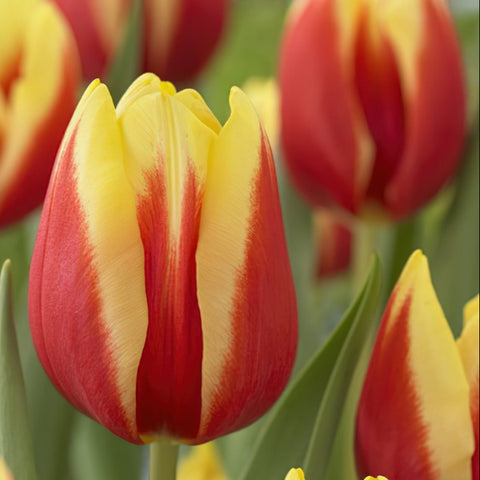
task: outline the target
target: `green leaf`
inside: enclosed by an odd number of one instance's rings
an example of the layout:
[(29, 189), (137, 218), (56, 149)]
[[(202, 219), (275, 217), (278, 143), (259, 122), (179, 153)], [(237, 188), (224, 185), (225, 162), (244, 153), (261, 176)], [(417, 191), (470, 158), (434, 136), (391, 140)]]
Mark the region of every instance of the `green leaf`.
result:
[(6, 463), (14, 476), (15, 480), (32, 480), (36, 479), (32, 442), (29, 427), (24, 384), (17, 343), (15, 328), (13, 321), (12, 294), (11, 282), (10, 261), (5, 261), (0, 274), (0, 457), (4, 458)]
[[(376, 259), (363, 289), (343, 319), (329, 339), (286, 391), (266, 425), (254, 449), (253, 455), (242, 476), (242, 480), (254, 480), (260, 478), (283, 478), (291, 467), (305, 466), (307, 480), (314, 480), (320, 477), (325, 468), (335, 431), (339, 421), (350, 381), (363, 345), (373, 325), (375, 316), (373, 311), (377, 304), (379, 293), (379, 265)], [(326, 450), (324, 452), (315, 452), (316, 447)], [(326, 428), (323, 433), (319, 428)]]
[(141, 465), (143, 456), (147, 454), (147, 448), (131, 444), (116, 436), (101, 425), (86, 416), (79, 415), (75, 426), (72, 449), (72, 462), (73, 480), (103, 480), (107, 479), (128, 480), (141, 478)]
[(133, 0), (125, 35), (122, 43), (115, 56), (108, 73), (106, 83), (115, 102), (119, 100), (128, 87), (139, 74), (141, 70), (141, 65), (142, 23), (143, 13), (141, 0)]
[(430, 257), (433, 282), (442, 307), (455, 335), (460, 333), (462, 326), (462, 311), (464, 304), (478, 292), (479, 286), (479, 186), (479, 149), (478, 116), (466, 149), (463, 166), (456, 185), (456, 195), (443, 227), (443, 231), (435, 255)]
[(358, 362), (365, 344), (371, 332), (376, 318), (375, 311), (378, 304), (380, 286), (379, 261), (375, 258), (374, 264), (362, 293), (357, 300), (358, 308), (344, 342), (334, 364), (317, 414), (313, 431), (304, 463), (304, 469), (306, 476), (309, 480), (322, 480), (328, 465), (333, 445), (333, 440), (336, 434), (352, 379)]

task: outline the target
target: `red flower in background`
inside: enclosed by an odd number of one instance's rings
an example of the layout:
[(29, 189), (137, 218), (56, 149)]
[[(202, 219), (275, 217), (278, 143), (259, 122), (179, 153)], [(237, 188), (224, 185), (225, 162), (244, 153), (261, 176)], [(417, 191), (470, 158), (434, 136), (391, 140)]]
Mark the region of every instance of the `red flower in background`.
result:
[(430, 200), (455, 172), (459, 162), (465, 131), (465, 97), (460, 53), (451, 19), (445, 2), (433, 0), (389, 0), (374, 2), (363, 0), (307, 0), (298, 3), (291, 16), (283, 41), (279, 71), (281, 94), (282, 138), (286, 160), (295, 184), (313, 205), (339, 206), (356, 215), (379, 215), (400, 218), (412, 213)]
[[(221, 37), (229, 7), (229, 0), (170, 0), (166, 1), (142, 0), (143, 15), (142, 71), (156, 73), (159, 77), (175, 82), (182, 82), (190, 80), (198, 74), (212, 55)], [(105, 75), (118, 48), (121, 44), (132, 5), (132, 0), (54, 0), (70, 22), (79, 46), (85, 76), (89, 79)]]
[(57, 150), (76, 104), (76, 91), (80, 81), (80, 64), (74, 40), (67, 24), (54, 6), (37, 0), (1, 0), (0, 5), (0, 101), (0, 228), (16, 221), (39, 205), (43, 201)]

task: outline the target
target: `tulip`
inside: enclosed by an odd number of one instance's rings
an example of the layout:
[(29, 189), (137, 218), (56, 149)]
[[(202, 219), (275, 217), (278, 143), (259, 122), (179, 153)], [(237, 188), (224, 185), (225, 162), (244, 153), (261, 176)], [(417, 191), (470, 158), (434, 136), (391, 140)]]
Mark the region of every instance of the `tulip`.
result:
[(34, 343), (42, 364), (56, 386), (72, 404), (126, 440), (141, 444), (164, 436), (187, 443), (201, 443), (240, 428), (259, 418), (273, 403), (286, 385), (294, 360), (297, 338), (296, 302), (285, 241), (273, 162), (268, 141), (250, 102), (237, 87), (230, 94), (231, 116), (222, 128), (197, 92), (188, 89), (177, 93), (171, 83), (161, 81), (153, 74), (144, 74), (133, 83), (115, 109), (107, 87), (94, 80), (78, 105), (59, 151), (42, 214), (31, 266), (29, 294), (29, 315)]
[(57, 150), (76, 104), (76, 89), (80, 80), (78, 53), (72, 36), (67, 25), (53, 6), (38, 0), (0, 0), (0, 97), (0, 228), (19, 219), (39, 205), (43, 200)]
[(314, 212), (313, 217), (314, 233), (316, 249), (316, 274), (319, 279), (324, 278), (328, 278), (341, 273), (349, 268), (351, 260), (352, 240), (352, 231), (348, 226), (341, 222), (339, 218), (328, 210), (319, 208)]
[(357, 465), (359, 473), (378, 471), (395, 480), (453, 480), (470, 480), (477, 477), (478, 469), (478, 374), (479, 352), (478, 323), (478, 298), (466, 308), (465, 327), (457, 346), (432, 286), (426, 257), (417, 250), (408, 261), (392, 293), (381, 323), (363, 387), (357, 413), (355, 443)]
[(302, 0), (295, 4), (284, 36), (279, 70), (281, 97), (282, 139), (286, 159), (292, 178), (310, 204), (339, 207), (357, 216), (398, 219), (411, 214), (431, 199), (457, 170), (465, 132), (465, 98), (460, 53), (446, 2), (433, 0), (378, 1), (362, 0)]
[[(170, 0), (164, 1), (142, 0), (143, 15), (142, 70), (154, 72), (161, 77), (177, 82), (189, 80), (198, 75), (214, 51), (221, 37), (229, 5), (229, 0)], [(112, 0), (108, 1), (86, 0), (53, 0), (63, 12), (71, 24), (79, 46), (85, 76), (89, 79), (104, 75), (122, 42), (132, 5), (132, 0)]]

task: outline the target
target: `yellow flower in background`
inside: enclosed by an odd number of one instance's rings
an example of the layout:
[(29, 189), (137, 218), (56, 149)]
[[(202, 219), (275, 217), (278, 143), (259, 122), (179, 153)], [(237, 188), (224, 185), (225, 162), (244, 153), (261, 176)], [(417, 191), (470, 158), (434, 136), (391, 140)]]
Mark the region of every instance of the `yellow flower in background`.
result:
[(207, 443), (193, 448), (192, 450), (181, 463), (178, 470), (177, 480), (228, 480), (228, 479), (223, 470), (220, 460), (213, 443)]
[(285, 480), (305, 480), (305, 477), (303, 472), (302, 469), (298, 468), (292, 468), (288, 473), (286, 477), (285, 476)]
[(2, 458), (0, 458), (0, 480), (14, 480), (13, 476)]
[[(285, 476), (285, 480), (306, 480), (302, 469), (300, 468), (292, 468), (288, 473), (286, 477)], [(385, 477), (380, 475), (380, 476), (376, 477), (370, 476), (367, 477), (363, 480), (389, 480)], [(180, 479), (183, 480), (185, 479)]]

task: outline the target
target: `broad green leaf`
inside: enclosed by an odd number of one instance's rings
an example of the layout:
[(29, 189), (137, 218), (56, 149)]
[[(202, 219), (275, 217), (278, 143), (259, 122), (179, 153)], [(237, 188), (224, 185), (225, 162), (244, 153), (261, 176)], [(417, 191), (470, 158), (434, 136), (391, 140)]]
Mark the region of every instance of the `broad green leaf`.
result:
[(78, 415), (74, 430), (71, 463), (72, 461), (73, 480), (104, 480), (108, 479), (123, 480), (133, 480), (141, 478), (141, 470), (142, 458), (147, 455), (149, 448), (133, 445), (117, 437), (100, 424), (82, 415)]
[(361, 356), (357, 364), (354, 376), (351, 383), (348, 394), (346, 398), (341, 419), (336, 433), (329, 459), (329, 463), (323, 480), (358, 480), (358, 476), (356, 472), (354, 449), (354, 433), (356, 414), (358, 404), (365, 376), (372, 350), (374, 335), (371, 336), (364, 346)]
[(479, 108), (479, 24), (478, 1), (472, 0), (477, 6), (476, 11), (460, 10), (455, 16), (455, 21), (460, 43), (462, 53), (467, 91), (467, 117), (469, 126), (472, 126), (478, 114)]
[(437, 250), (434, 256), (430, 255), (430, 260), (432, 271), (432, 278), (442, 307), (455, 335), (459, 334), (461, 330), (463, 305), (478, 292), (479, 286), (479, 160), (479, 145), (478, 116), (466, 149), (463, 167), (456, 185), (456, 194), (450, 210), (445, 221)]
[[(375, 318), (373, 311), (377, 303), (379, 292), (379, 268), (376, 259), (364, 287), (347, 313), (332, 335), (285, 392), (264, 428), (254, 448), (254, 452), (242, 475), (242, 480), (255, 480), (261, 478), (283, 478), (288, 470), (293, 466), (307, 466), (307, 480), (313, 480), (320, 477), (311, 470), (319, 463), (315, 460), (312, 449), (320, 442), (323, 449), (328, 447), (329, 443), (333, 443), (334, 429), (338, 423), (352, 374), (362, 347)], [(327, 428), (321, 443), (321, 434), (317, 429), (323, 424)], [(325, 415), (333, 415), (333, 419), (325, 419)], [(308, 451), (307, 464), (303, 461)]]
[(29, 426), (24, 384), (17, 343), (15, 328), (13, 320), (10, 262), (6, 260), (0, 274), (0, 457), (4, 458), (16, 480), (32, 480), (36, 479), (32, 442)]
[(362, 351), (371, 332), (376, 319), (375, 311), (378, 304), (380, 286), (379, 261), (375, 258), (374, 264), (362, 293), (357, 301), (359, 306), (344, 342), (333, 366), (316, 418), (307, 453), (304, 462), (304, 469), (306, 476), (309, 480), (322, 480), (328, 465), (334, 440), (341, 417), (351, 382)]
[(133, 0), (126, 30), (122, 43), (115, 56), (108, 73), (106, 83), (115, 102), (119, 100), (128, 87), (139, 74), (141, 70), (141, 65), (142, 57), (141, 52), (142, 44), (142, 23), (143, 13), (141, 0)]

